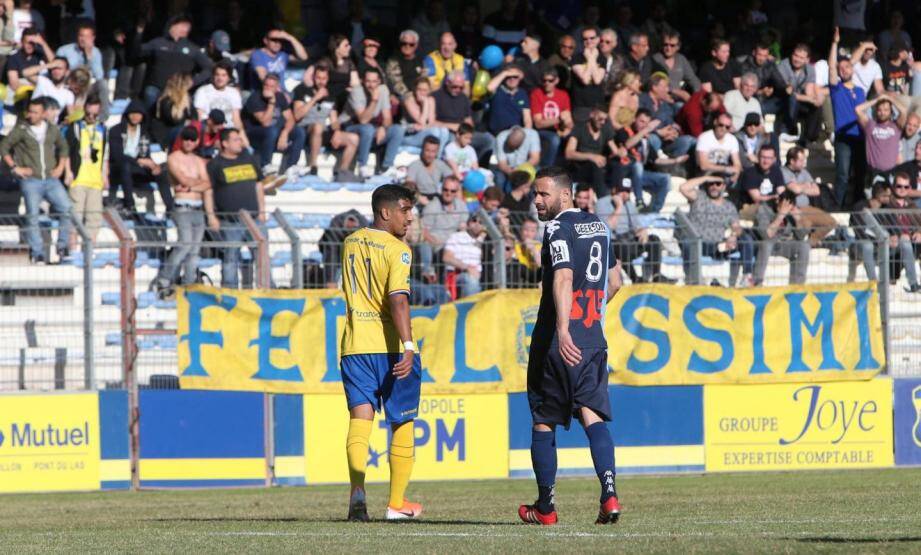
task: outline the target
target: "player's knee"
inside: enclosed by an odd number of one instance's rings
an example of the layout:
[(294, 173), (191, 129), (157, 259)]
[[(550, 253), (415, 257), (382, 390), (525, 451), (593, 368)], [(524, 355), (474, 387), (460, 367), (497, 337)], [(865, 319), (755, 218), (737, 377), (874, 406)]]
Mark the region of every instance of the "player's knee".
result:
[(535, 431), (542, 432), (550, 432), (554, 430), (549, 425), (541, 423), (536, 423), (533, 427), (534, 432)]

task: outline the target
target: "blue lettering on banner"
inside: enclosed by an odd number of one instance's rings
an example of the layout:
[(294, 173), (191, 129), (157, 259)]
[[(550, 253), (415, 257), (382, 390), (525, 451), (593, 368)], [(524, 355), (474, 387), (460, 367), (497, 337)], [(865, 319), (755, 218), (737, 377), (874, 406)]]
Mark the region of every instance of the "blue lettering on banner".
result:
[(454, 356), (455, 370), (450, 383), (468, 383), (501, 382), (502, 378), (498, 367), (494, 365), (484, 369), (475, 369), (467, 365), (466, 324), (469, 313), (476, 303), (469, 302), (459, 302), (455, 304), (457, 315), (455, 326)]
[[(89, 422), (85, 422), (82, 427), (62, 428), (49, 424), (45, 427), (37, 426), (33, 427), (33, 423), (17, 423), (13, 422), (10, 431), (11, 439), (10, 448), (20, 447), (24, 448), (37, 447), (65, 447), (88, 446), (90, 442)], [(0, 445), (4, 434), (0, 433)]]
[(185, 296), (188, 302), (188, 333), (180, 336), (180, 342), (187, 342), (190, 354), (188, 367), (179, 374), (185, 377), (198, 376), (205, 377), (209, 376), (202, 364), (201, 347), (205, 345), (213, 345), (223, 348), (223, 334), (219, 331), (212, 332), (202, 330), (202, 311), (207, 308), (214, 307), (219, 307), (228, 312), (236, 306), (237, 300), (233, 297), (224, 294), (218, 302), (217, 296), (209, 293), (185, 292)]
[(820, 370), (844, 370), (843, 366), (835, 357), (833, 338), (834, 315), (833, 306), (837, 292), (820, 292), (815, 294), (819, 301), (820, 307), (814, 320), (810, 323), (803, 310), (802, 303), (807, 293), (789, 293), (785, 295), (789, 308), (791, 347), (791, 360), (787, 369), (787, 373), (800, 372), (807, 372), (811, 370), (802, 359), (803, 344), (802, 329), (804, 325), (808, 332), (814, 337), (818, 334), (821, 327), (821, 340), (822, 360), (818, 368)]
[(921, 379), (895, 379), (894, 384), (894, 427), (895, 449), (895, 461), (897, 465), (921, 465)]
[(671, 349), (668, 332), (647, 327), (636, 317), (636, 312), (642, 308), (647, 308), (657, 311), (667, 320), (669, 316), (669, 304), (667, 299), (659, 295), (646, 293), (633, 296), (624, 303), (620, 316), (625, 330), (639, 339), (656, 345), (658, 352), (656, 357), (647, 361), (640, 360), (632, 353), (627, 363), (627, 369), (638, 374), (651, 374), (659, 371), (666, 365), (671, 355)]
[(337, 330), (337, 322), (339, 317), (345, 316), (345, 301), (337, 297), (333, 297), (320, 300), (324, 314), (325, 336), (326, 370), (321, 382), (341, 382), (341, 374), (338, 362), (339, 338)]
[(249, 346), (256, 346), (258, 357), (258, 372), (251, 377), (254, 379), (304, 382), (300, 367), (296, 365), (285, 368), (281, 368), (272, 363), (271, 356), (273, 350), (284, 350), (290, 352), (290, 332), (284, 335), (272, 335), (272, 324), (275, 316), (283, 312), (290, 312), (298, 316), (304, 313), (305, 299), (252, 298), (261, 310), (259, 321), (257, 338), (250, 341)]
[[(425, 447), (432, 440), (432, 426), (434, 423), (435, 431), (434, 436), (436, 456), (436, 462), (443, 462), (447, 453), (454, 453), (458, 461), (466, 461), (466, 417), (460, 417), (455, 421), (453, 430), (449, 429), (448, 424), (441, 418), (428, 419), (418, 418), (414, 420), (414, 448)], [(382, 420), (378, 423), (379, 428), (387, 430), (387, 441), (388, 447), (392, 440), (392, 429), (386, 421)], [(372, 449), (371, 457), (375, 459), (383, 455), (387, 451), (379, 452)]]
[(753, 361), (752, 365), (749, 370), (749, 374), (768, 374), (772, 372), (766, 363), (764, 346), (765, 332), (764, 317), (767, 306), (771, 299), (771, 295), (752, 295), (744, 297), (755, 307), (755, 313), (753, 319), (753, 339), (752, 343)]
[(869, 324), (868, 304), (870, 299), (871, 291), (867, 290), (860, 291), (851, 291), (850, 293), (855, 300), (856, 304), (855, 310), (858, 324), (859, 347), (860, 357), (855, 367), (856, 370), (861, 370), (874, 369), (880, 366), (879, 362), (873, 357), (872, 352)]
[(705, 295), (692, 299), (685, 308), (683, 316), (684, 322), (690, 333), (701, 340), (715, 343), (721, 347), (721, 356), (715, 360), (708, 360), (699, 355), (696, 350), (691, 354), (688, 364), (688, 371), (703, 373), (715, 373), (724, 371), (730, 366), (734, 357), (734, 348), (731, 334), (727, 331), (709, 328), (703, 325), (698, 318), (698, 312), (709, 309), (725, 313), (730, 319), (734, 318), (733, 304), (730, 300), (710, 295)]
[(872, 400), (861, 403), (855, 400), (849, 403), (842, 400), (826, 399), (820, 399), (823, 389), (821, 385), (809, 385), (798, 389), (792, 394), (793, 401), (799, 401), (800, 393), (808, 393), (806, 411), (803, 426), (799, 434), (793, 440), (779, 439), (779, 445), (790, 445), (795, 443), (805, 436), (812, 428), (822, 432), (832, 430), (836, 433), (840, 428), (840, 434), (829, 443), (834, 444), (840, 443), (854, 424), (861, 430), (865, 432), (872, 430), (875, 426), (866, 424), (864, 418), (868, 414), (875, 414), (878, 409), (877, 403)]

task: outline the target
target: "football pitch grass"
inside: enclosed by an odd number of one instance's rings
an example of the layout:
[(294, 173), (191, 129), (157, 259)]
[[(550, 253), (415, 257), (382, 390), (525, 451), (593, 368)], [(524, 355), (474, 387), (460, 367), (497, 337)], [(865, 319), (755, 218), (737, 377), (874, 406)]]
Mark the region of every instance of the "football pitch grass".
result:
[[(629, 477), (619, 480), (618, 490), (625, 509), (619, 525), (595, 526), (598, 483), (594, 478), (561, 478), (556, 489), (561, 521), (557, 526), (541, 527), (518, 524), (517, 504), (534, 500), (535, 488), (531, 479), (459, 482), (419, 482), (410, 485), (410, 496), (426, 506), (423, 520), (416, 522), (345, 523), (347, 486), (335, 486), (259, 489), (0, 495), (0, 552), (222, 552), (376, 553), (613, 552), (794, 552), (843, 550), (850, 552), (921, 552), (921, 468), (892, 470)], [(386, 485), (371, 485), (368, 492), (372, 518), (381, 518), (386, 501)]]

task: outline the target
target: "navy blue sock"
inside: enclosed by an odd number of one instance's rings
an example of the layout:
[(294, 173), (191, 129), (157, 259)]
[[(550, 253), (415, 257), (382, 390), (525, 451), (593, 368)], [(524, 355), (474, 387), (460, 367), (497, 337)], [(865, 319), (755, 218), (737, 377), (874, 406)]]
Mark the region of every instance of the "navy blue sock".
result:
[(595, 469), (601, 484), (601, 502), (604, 503), (608, 498), (616, 496), (614, 445), (609, 430), (604, 422), (598, 422), (584, 428), (589, 441), (591, 453)]
[(554, 511), (554, 488), (557, 469), (557, 456), (554, 431), (542, 431), (532, 430), (531, 454), (532, 464), (538, 487), (538, 494), (537, 509), (544, 514)]

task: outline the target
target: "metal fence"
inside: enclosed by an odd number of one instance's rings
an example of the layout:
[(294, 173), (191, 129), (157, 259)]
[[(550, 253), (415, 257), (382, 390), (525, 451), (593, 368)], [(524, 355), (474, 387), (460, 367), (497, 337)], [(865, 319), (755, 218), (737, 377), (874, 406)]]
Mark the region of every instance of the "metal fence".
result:
[[(172, 283), (198, 283), (248, 288), (337, 288), (341, 277), (340, 248), (345, 235), (368, 223), (367, 216), (353, 210), (338, 215), (276, 212), (268, 214), (221, 214), (215, 230), (210, 222), (176, 215), (171, 219), (107, 209), (97, 235), (74, 216), (0, 217), (0, 360), (0, 389), (90, 389), (140, 386), (175, 387), (177, 362), (176, 303)], [(893, 238), (905, 221), (902, 213), (882, 210), (839, 216), (818, 226), (802, 219), (788, 233), (769, 238), (758, 224), (743, 219), (733, 238), (700, 228), (700, 214), (644, 215), (614, 236), (615, 255), (622, 260), (626, 283), (651, 281), (719, 286), (782, 285), (789, 283), (834, 283), (878, 279), (890, 374), (917, 374), (916, 356), (921, 350), (921, 296), (917, 295), (917, 256), (921, 250), (921, 234)], [(411, 275), (414, 305), (436, 305), (489, 288), (537, 288), (541, 278), (540, 247), (543, 226), (530, 215), (499, 211), (489, 214), (481, 209), (472, 220), (467, 211), (438, 218), (419, 217), (407, 238), (414, 255)], [(30, 263), (29, 239), (33, 243), (32, 256), (42, 255), (46, 264)]]

